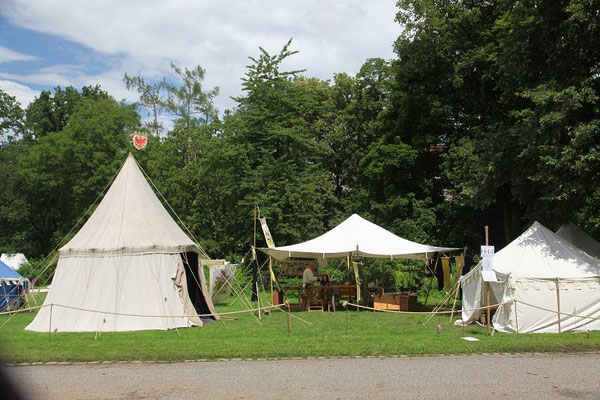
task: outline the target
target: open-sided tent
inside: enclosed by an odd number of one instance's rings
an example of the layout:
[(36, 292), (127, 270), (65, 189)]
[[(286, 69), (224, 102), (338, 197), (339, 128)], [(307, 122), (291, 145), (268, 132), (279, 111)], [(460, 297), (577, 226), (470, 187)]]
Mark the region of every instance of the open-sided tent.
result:
[(337, 226), (320, 236), (302, 243), (287, 246), (259, 249), (273, 258), (281, 261), (291, 257), (323, 259), (351, 256), (356, 256), (373, 258), (406, 259), (426, 259), (434, 257), (437, 253), (459, 250), (460, 248), (440, 247), (431, 246), (414, 242), (404, 239), (365, 219), (355, 213)]
[(0, 311), (9, 311), (18, 308), (23, 304), (25, 299), (24, 296), (29, 287), (29, 281), (0, 260)]
[[(492, 321), (495, 329), (504, 332), (539, 332), (544, 333), (575, 330), (600, 330), (600, 267), (600, 261), (590, 256), (537, 222), (536, 222), (516, 239), (494, 255), (493, 268), (498, 279), (498, 283), (490, 283), (492, 294), (492, 304), (507, 303), (499, 307)], [(463, 291), (463, 308), (462, 319), (465, 324), (478, 318), (481, 311), (468, 311), (484, 305), (483, 297), (482, 262), (460, 280)], [(558, 311), (577, 316), (561, 315), (559, 324)], [(594, 317), (598, 320), (583, 318), (582, 316)]]
[(59, 259), (50, 290), (37, 316), (26, 329), (39, 332), (58, 331), (113, 331), (162, 330), (203, 324), (202, 319), (191, 316), (215, 312), (206, 287), (204, 275), (198, 268), (201, 250), (183, 231), (169, 215), (149, 185), (131, 153), (97, 208), (77, 234), (59, 251)]
[(568, 222), (562, 225), (557, 231), (556, 234), (590, 255), (596, 258), (600, 259), (600, 243), (593, 238), (572, 222)]

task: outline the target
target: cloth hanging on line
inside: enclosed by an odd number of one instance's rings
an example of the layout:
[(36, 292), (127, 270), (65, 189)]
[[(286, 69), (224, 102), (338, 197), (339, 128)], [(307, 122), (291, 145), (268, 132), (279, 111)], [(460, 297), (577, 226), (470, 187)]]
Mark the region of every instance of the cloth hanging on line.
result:
[(444, 282), (443, 281), (445, 290), (449, 290), (451, 285), (450, 284), (450, 258), (448, 257), (442, 257), (441, 261), (442, 261), (443, 278)]

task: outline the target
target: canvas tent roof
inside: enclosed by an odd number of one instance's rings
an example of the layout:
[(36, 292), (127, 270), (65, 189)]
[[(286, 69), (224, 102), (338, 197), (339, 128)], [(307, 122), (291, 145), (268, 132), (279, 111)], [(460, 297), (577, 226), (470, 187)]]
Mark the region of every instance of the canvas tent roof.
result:
[(569, 221), (561, 226), (557, 231), (556, 234), (590, 255), (596, 258), (600, 258), (600, 243), (593, 238), (572, 222)]
[(111, 186), (93, 214), (79, 231), (60, 251), (61, 255), (75, 254), (80, 255), (94, 255), (100, 253), (134, 254), (153, 253), (176, 253), (188, 251), (200, 252), (198, 246), (190, 239), (170, 216), (145, 179), (133, 156), (130, 154)]
[(494, 255), (493, 268), (497, 273), (508, 274), (515, 278), (523, 277), (528, 278), (549, 279), (560, 278), (566, 279), (596, 277), (600, 275), (600, 261), (587, 254), (536, 221), (520, 236)]
[(400, 237), (356, 214), (354, 214), (331, 230), (316, 238), (299, 244), (272, 248), (261, 248), (262, 251), (278, 260), (283, 260), (289, 257), (315, 258), (319, 259), (340, 257), (344, 257), (349, 255), (378, 258), (391, 258), (422, 259), (429, 258), (438, 252), (460, 250), (459, 248), (441, 247), (431, 246), (410, 241)]
[[(548, 333), (575, 330), (600, 330), (600, 261), (584, 252), (537, 222), (536, 222), (521, 235), (494, 255), (493, 268), (497, 273), (498, 282), (489, 282), (492, 296), (491, 303), (503, 303), (496, 312), (492, 321), (496, 330), (507, 332), (531, 332)], [(482, 276), (482, 262), (460, 280), (463, 291), (462, 323), (469, 323), (477, 319), (482, 311), (477, 308), (486, 304)], [(559, 309), (563, 312), (576, 314), (591, 318), (581, 318), (563, 314), (560, 318), (560, 324), (556, 313)]]

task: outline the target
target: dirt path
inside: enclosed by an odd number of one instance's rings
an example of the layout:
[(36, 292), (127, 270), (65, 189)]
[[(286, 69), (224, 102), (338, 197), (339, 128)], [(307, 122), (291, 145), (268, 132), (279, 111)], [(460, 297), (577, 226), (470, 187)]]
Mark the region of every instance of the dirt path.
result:
[(269, 361), (226, 361), (218, 362), (117, 364), (99, 365), (57, 365), (10, 367), (5, 370), (19, 384), (23, 384), (31, 398), (50, 399), (194, 399), (202, 398), (222, 399), (315, 399), (397, 399), (480, 399), (516, 398), (539, 399), (600, 399), (600, 354), (578, 354), (574, 355), (496, 355), (387, 358), (316, 359)]

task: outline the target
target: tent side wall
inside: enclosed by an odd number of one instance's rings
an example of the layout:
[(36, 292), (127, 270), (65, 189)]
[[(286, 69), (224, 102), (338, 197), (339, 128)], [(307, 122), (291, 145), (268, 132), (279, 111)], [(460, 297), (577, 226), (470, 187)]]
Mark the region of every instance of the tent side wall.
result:
[(180, 254), (156, 254), (82, 257), (64, 256), (60, 258), (50, 290), (44, 302), (44, 306), (26, 329), (39, 332), (57, 331), (80, 332), (154, 330), (163, 330), (202, 324), (185, 316), (190, 312), (184, 308), (187, 299), (181, 297), (184, 292), (176, 283), (178, 270), (182, 270), (182, 259)]
[(462, 298), (462, 320), (465, 325), (473, 322), (479, 318), (481, 314), (481, 310), (475, 310), (482, 306), (482, 281), (480, 268), (476, 267), (461, 278)]
[[(495, 329), (504, 332), (516, 332), (518, 327), (518, 333), (559, 333), (558, 314), (558, 300), (555, 280), (518, 278), (519, 279), (509, 279), (507, 290), (505, 294), (505, 301), (516, 300), (516, 314), (514, 303), (501, 306), (493, 320)], [(589, 279), (560, 279), (559, 284), (560, 312), (565, 313), (578, 315), (577, 316), (561, 315), (560, 332), (575, 331), (600, 330), (600, 278), (591, 278)]]

